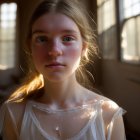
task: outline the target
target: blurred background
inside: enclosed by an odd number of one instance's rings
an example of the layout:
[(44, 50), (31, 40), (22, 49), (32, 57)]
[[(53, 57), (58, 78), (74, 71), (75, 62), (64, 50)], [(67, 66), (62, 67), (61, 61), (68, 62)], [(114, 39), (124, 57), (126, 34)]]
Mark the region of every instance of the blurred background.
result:
[[(124, 116), (124, 121), (126, 130), (127, 140), (140, 140), (140, 0), (80, 0), (86, 4), (88, 10), (95, 22), (93, 29), (97, 36), (97, 43), (100, 50), (100, 58), (93, 58), (94, 64), (87, 67), (94, 77), (93, 85), (100, 93), (116, 102), (128, 112)], [(0, 0), (0, 103), (6, 100), (9, 96), (16, 88), (20, 84), (22, 79), (27, 71), (27, 64), (25, 60), (26, 58), (24, 52), (25, 40), (29, 19), (33, 10), (40, 0)]]

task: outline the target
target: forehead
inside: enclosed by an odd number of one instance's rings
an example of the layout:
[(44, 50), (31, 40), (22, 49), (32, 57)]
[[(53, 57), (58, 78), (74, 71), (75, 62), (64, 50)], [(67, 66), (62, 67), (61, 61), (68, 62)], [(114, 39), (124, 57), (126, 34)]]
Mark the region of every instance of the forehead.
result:
[(65, 15), (60, 13), (48, 13), (50, 14), (45, 14), (37, 19), (34, 23), (32, 27), (32, 32), (35, 32), (37, 30), (42, 30), (48, 32), (56, 32), (64, 30), (72, 30), (76, 32), (80, 33), (79, 29), (77, 25), (72, 19)]

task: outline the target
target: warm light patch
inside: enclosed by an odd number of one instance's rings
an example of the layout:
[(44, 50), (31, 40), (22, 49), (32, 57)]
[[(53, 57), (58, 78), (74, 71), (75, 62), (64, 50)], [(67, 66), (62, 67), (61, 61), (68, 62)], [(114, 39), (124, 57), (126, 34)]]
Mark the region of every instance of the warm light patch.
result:
[(115, 102), (111, 101), (108, 101), (109, 107), (109, 108), (114, 110), (118, 108), (118, 106)]

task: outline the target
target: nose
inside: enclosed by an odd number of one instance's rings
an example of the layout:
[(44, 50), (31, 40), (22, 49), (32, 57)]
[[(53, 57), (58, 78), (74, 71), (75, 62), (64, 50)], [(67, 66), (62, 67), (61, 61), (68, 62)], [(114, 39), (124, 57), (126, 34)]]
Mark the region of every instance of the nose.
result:
[(48, 51), (49, 56), (58, 57), (56, 56), (61, 56), (63, 53), (61, 43), (60, 44), (58, 40), (54, 41), (51, 42), (49, 52)]

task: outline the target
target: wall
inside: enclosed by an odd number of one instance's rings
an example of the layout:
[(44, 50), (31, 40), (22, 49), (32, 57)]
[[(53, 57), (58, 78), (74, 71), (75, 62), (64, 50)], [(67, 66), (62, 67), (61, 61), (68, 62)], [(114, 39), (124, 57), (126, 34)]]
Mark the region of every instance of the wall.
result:
[(138, 65), (129, 64), (117, 61), (109, 60), (103, 60), (102, 63), (102, 90), (105, 96), (106, 96), (114, 100), (115, 101), (127, 111), (127, 112), (124, 116), (125, 124), (126, 128), (126, 132), (127, 134), (130, 138), (128, 139), (138, 140), (140, 137), (140, 125), (139, 121), (140, 115), (140, 108), (139, 110), (140, 102), (140, 66)]

